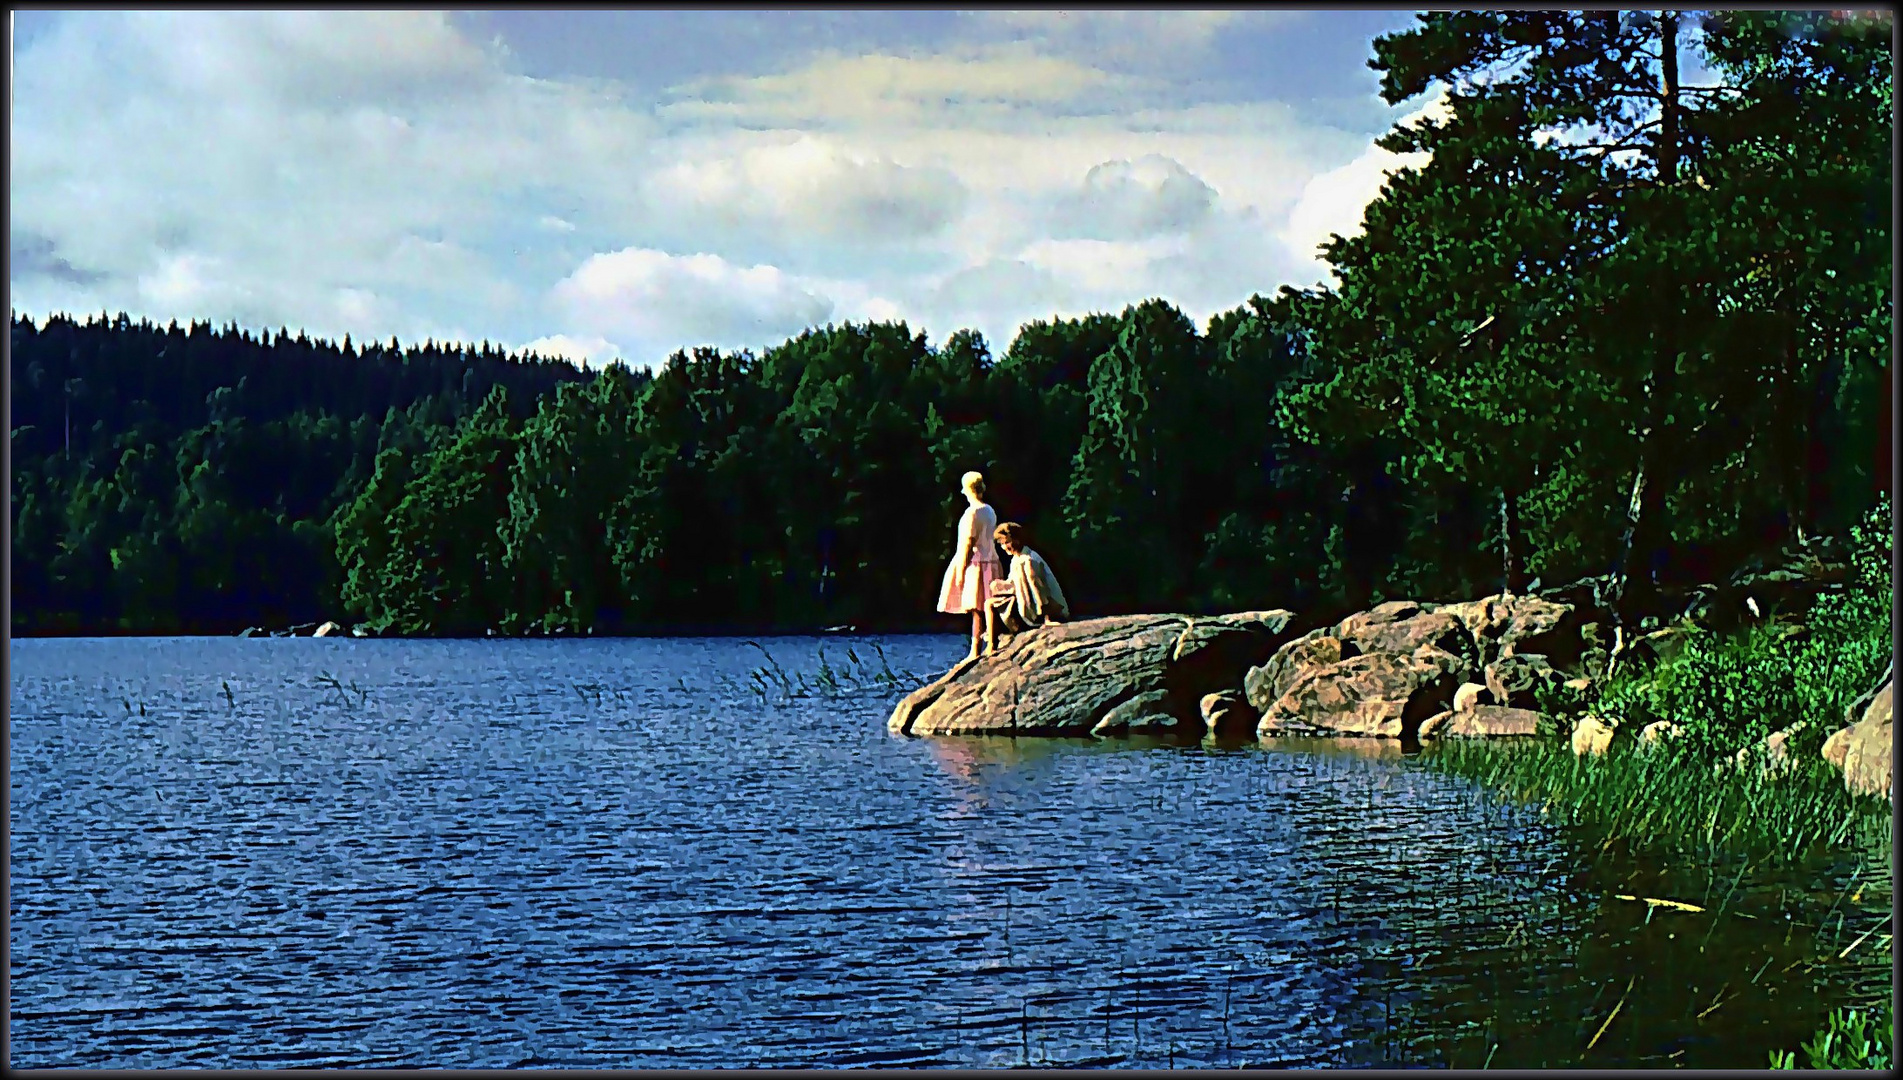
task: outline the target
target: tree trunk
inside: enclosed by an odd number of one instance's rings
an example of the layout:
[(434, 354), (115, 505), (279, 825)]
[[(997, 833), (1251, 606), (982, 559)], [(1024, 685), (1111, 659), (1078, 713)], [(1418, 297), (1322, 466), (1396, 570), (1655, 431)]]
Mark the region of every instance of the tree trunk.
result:
[[(1659, 324), (1651, 372), (1644, 382), (1644, 420), (1637, 471), (1634, 478), (1619, 566), (1613, 589), (1616, 618), (1631, 622), (1638, 608), (1651, 599), (1658, 512), (1664, 487), (1656, 480), (1657, 464), (1662, 459), (1665, 407), (1675, 393), (1681, 305), (1679, 283), (1668, 266), (1659, 268), (1663, 288), (1656, 294), (1667, 297), (1668, 308)], [(1662, 93), (1659, 141), (1656, 145), (1657, 193), (1662, 202), (1678, 179), (1680, 130), (1678, 46), (1679, 13), (1667, 11), (1660, 17), (1661, 37)], [(1636, 564), (1641, 581), (1638, 589), (1630, 588)], [(1660, 214), (1647, 223), (1658, 229), (1665, 224)]]
[[(1800, 493), (1796, 503), (1797, 517), (1794, 531), (1800, 543), (1818, 531), (1828, 505), (1833, 501), (1830, 467), (1830, 434), (1832, 405), (1841, 376), (1843, 357), (1841, 345), (1833, 342), (1827, 355), (1816, 362), (1805, 425), (1803, 451), (1796, 466)], [(1794, 361), (1796, 352), (1796, 331), (1793, 327), (1790, 347)]]
[(1518, 516), (1518, 497), (1502, 487), (1499, 493), (1501, 528), (1501, 551), (1503, 566), (1503, 591), (1505, 595), (1516, 595), (1523, 587), (1523, 576), (1520, 565), (1519, 523)]
[(1636, 543), (1648, 481), (1649, 450), (1651, 439), (1648, 432), (1642, 435), (1640, 458), (1633, 480), (1627, 511), (1627, 521), (1622, 536), (1619, 568), (1612, 592), (1615, 607), (1622, 610), (1626, 587), (1631, 571), (1633, 553)]
[(1660, 184), (1667, 186), (1675, 184), (1678, 178), (1680, 127), (1678, 46), (1679, 16), (1678, 12), (1663, 12), (1660, 20), (1661, 32), (1662, 95), (1660, 124), (1661, 130), (1657, 153)]
[(1893, 400), (1896, 390), (1890, 357), (1886, 353), (1882, 358), (1882, 376), (1883, 390), (1878, 399), (1879, 416), (1876, 460), (1872, 474), (1875, 480), (1873, 499), (1889, 497), (1893, 487)]

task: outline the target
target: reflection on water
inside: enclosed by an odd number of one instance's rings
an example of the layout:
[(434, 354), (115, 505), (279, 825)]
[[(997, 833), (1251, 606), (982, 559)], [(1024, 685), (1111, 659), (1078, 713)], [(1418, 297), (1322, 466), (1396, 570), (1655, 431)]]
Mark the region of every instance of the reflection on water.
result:
[(1398, 740), (1367, 738), (1319, 738), (1296, 736), (1278, 736), (1267, 741), (1266, 749), (1329, 756), (1354, 757), (1362, 760), (1398, 763), (1411, 754)]
[[(12, 643), (12, 1041), (15, 1064), (131, 1067), (341, 1065), (634, 1067), (1068, 1064), (1128, 1067), (1274, 1065), (1762, 1065), (1767, 1049), (1795, 1046), (1857, 981), (1889, 977), (1859, 957), (1815, 963), (1866, 924), (1872, 899), (1767, 886), (1735, 893), (1674, 868), (1621, 863), (1374, 740), (1225, 745), (888, 736), (889, 691), (763, 704), (744, 684), (760, 653), (734, 641), (413, 642), (214, 639)], [(881, 639), (896, 669), (941, 671), (966, 645), (951, 637)], [(790, 669), (816, 653), (811, 639), (764, 643)], [(1687, 900), (1700, 914), (1616, 898), (1618, 893)]]

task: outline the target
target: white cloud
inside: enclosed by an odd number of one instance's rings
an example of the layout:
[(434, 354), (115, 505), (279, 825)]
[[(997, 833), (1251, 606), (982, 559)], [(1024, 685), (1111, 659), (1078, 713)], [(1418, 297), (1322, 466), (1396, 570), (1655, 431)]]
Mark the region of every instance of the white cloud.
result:
[(1105, 239), (1148, 236), (1189, 231), (1208, 219), (1217, 202), (1217, 191), (1173, 158), (1153, 153), (1131, 160), (1118, 159), (1099, 163), (1087, 171), (1080, 189), (1062, 203), (1061, 218), (1067, 220), (1075, 235)]
[(231, 11), (211, 20), (194, 11), (146, 11), (126, 14), (123, 40), (136, 48), (160, 42), (158, 71), (183, 89), (221, 93), (269, 94), (287, 99), (313, 98), (312, 104), (340, 106), (368, 101), (383, 102), (400, 95), (466, 89), (482, 82), (492, 62), (483, 49), (455, 32), (442, 12), (396, 11), (331, 12), (317, 11)]
[(1222, 35), (1236, 33), (1244, 22), (1270, 26), (1304, 17), (1305, 12), (1228, 10), (1041, 10), (975, 12), (979, 23), (1032, 39), (1044, 47), (1126, 67), (1153, 68), (1179, 64), (1207, 51)]
[(576, 338), (562, 333), (538, 338), (521, 345), (516, 351), (523, 354), (533, 353), (546, 358), (559, 358), (571, 360), (583, 366), (601, 366), (621, 355), (618, 346), (599, 336)]
[(830, 319), (834, 306), (830, 299), (810, 292), (774, 266), (738, 267), (716, 255), (704, 253), (678, 256), (652, 249), (632, 248), (592, 256), (555, 288), (555, 299), (575, 325), (586, 328), (585, 333), (614, 334), (617, 340), (636, 342), (651, 351), (704, 345), (761, 348)]
[(1179, 252), (1185, 249), (1180, 238), (1167, 237), (1143, 241), (1108, 241), (1089, 239), (1039, 241), (1028, 246), (1021, 255), (1022, 260), (1087, 294), (1127, 294), (1134, 283), (1142, 281), (1146, 268), (1165, 255)]
[[(1281, 240), (1296, 257), (1306, 262), (1305, 270), (1314, 276), (1299, 284), (1317, 283), (1332, 272), (1316, 250), (1332, 235), (1353, 236), (1361, 231), (1365, 209), (1380, 193), (1391, 173), (1425, 163), (1430, 155), (1423, 153), (1397, 154), (1372, 144), (1350, 163), (1315, 176), (1306, 185), (1279, 232)], [(1403, 118), (1399, 124), (1410, 125), (1425, 117), (1443, 121), (1451, 116), (1443, 88), (1419, 109)]]
[[(37, 265), (10, 282), (24, 309), (71, 308), (75, 281), (91, 279), (82, 310), (122, 309), (160, 319), (217, 318), (383, 338), (441, 336), (447, 327), (497, 322), (547, 285), (526, 292), (509, 279), (536, 260), (497, 250), (496, 232), (508, 219), (497, 199), (526, 186), (580, 193), (573, 201), (611, 203), (626, 187), (625, 164), (653, 132), (653, 120), (601, 90), (510, 78), (485, 51), (458, 37), (440, 13), (70, 12), (16, 58), (10, 185), (14, 229), (44, 251)], [(342, 289), (402, 301), (371, 306), (333, 301)]]
[(702, 80), (677, 89), (682, 99), (660, 110), (672, 120), (725, 120), (757, 127), (917, 124), (935, 118), (958, 116), (965, 122), (1020, 116), (1026, 107), (1063, 105), (1104, 94), (1135, 89), (1140, 83), (1079, 62), (1017, 49), (996, 49), (959, 55), (896, 56), (892, 55), (824, 56), (788, 74)]
[(333, 307), (336, 323), (345, 326), (376, 326), (389, 316), (391, 305), (382, 298), (366, 290), (346, 287), (336, 290), (333, 297)]
[(967, 190), (950, 170), (937, 166), (911, 167), (877, 155), (854, 151), (837, 138), (789, 132), (747, 133), (704, 142), (698, 147), (680, 147), (680, 160), (654, 175), (649, 184), (659, 204), (692, 213), (710, 225), (772, 229), (807, 237), (872, 242), (904, 241), (938, 232), (957, 218), (967, 203)]
[(974, 13), (970, 26), (989, 26), (1012, 40), (923, 41), (906, 55), (816, 55), (784, 71), (700, 81), (647, 101), (613, 80), (532, 79), (509, 73), (500, 46), (463, 37), (441, 12), (120, 12), (68, 11), (17, 55), (10, 170), (14, 303), (24, 311), (120, 309), (157, 318), (229, 320), (363, 339), (450, 337), (466, 328), (496, 341), (534, 340), (591, 361), (616, 343), (641, 362), (699, 343), (759, 347), (828, 319), (902, 318), (938, 338), (970, 325), (1003, 347), (1021, 320), (1112, 309), (1161, 293), (1194, 312), (1230, 306), (1308, 270), (1316, 231), (1352, 227), (1384, 162), (1357, 132), (1337, 130), (1287, 102), (1195, 99), (1195, 56), (1224, 42), (1250, 12)]
[(936, 287), (932, 298), (941, 309), (964, 312), (969, 318), (980, 319), (998, 310), (1050, 304), (1066, 304), (1070, 299), (1070, 290), (1064, 282), (1044, 267), (1023, 258), (997, 258), (959, 270), (946, 276)]
[(207, 281), (208, 260), (202, 257), (187, 254), (166, 257), (154, 271), (142, 276), (137, 283), (141, 296), (162, 308), (187, 309), (204, 303), (215, 286)]

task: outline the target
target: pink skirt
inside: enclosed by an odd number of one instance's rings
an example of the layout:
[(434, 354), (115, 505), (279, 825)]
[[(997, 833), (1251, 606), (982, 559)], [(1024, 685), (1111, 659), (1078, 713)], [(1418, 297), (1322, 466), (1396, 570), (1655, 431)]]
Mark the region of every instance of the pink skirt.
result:
[(943, 613), (961, 614), (983, 610), (983, 605), (990, 592), (991, 583), (1004, 579), (1001, 562), (995, 559), (962, 563), (952, 562), (945, 572), (936, 609)]

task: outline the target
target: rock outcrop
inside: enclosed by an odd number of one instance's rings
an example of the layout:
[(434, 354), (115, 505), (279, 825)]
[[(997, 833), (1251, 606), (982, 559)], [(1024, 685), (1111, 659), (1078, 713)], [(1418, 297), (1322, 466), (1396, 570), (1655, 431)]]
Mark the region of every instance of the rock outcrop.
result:
[(1685, 731), (1681, 726), (1669, 720), (1656, 720), (1645, 725), (1639, 733), (1639, 741), (1642, 746), (1659, 746), (1685, 737)]
[(1537, 710), (1539, 706), (1537, 695), (1540, 688), (1556, 684), (1561, 679), (1543, 655), (1535, 654), (1516, 654), (1504, 656), (1487, 665), (1483, 672), (1485, 685), (1495, 704), (1526, 710)]
[(1478, 705), (1494, 703), (1487, 687), (1478, 683), (1468, 682), (1462, 684), (1456, 691), (1453, 699), (1452, 708), (1454, 712), (1466, 712)]
[(1853, 723), (1835, 732), (1823, 745), (1822, 754), (1827, 761), (1843, 770), (1847, 788), (1854, 792), (1893, 798), (1893, 679), (1886, 679)]
[(1755, 767), (1760, 776), (1771, 777), (1783, 775), (1792, 769), (1796, 763), (1790, 749), (1791, 739), (1809, 726), (1807, 722), (1800, 722), (1743, 746), (1713, 763), (1714, 774), (1720, 775), (1730, 772), (1743, 772)]
[(1329, 628), (1312, 631), (1277, 650), (1265, 663), (1248, 669), (1243, 681), (1245, 699), (1259, 713), (1267, 709), (1294, 685), (1297, 679), (1309, 671), (1345, 660), (1359, 654), (1359, 648), (1348, 646)]
[(1422, 722), (1446, 708), (1462, 679), (1464, 662), (1458, 657), (1430, 645), (1410, 654), (1380, 653), (1363, 654), (1307, 672), (1263, 713), (1257, 729), (1258, 735), (1347, 735), (1398, 738), (1415, 737)]
[(1564, 678), (1561, 668), (1579, 666), (1584, 650), (1579, 617), (1571, 606), (1535, 596), (1499, 597), (1442, 606), (1404, 601), (1388, 602), (1292, 641), (1243, 678), (1247, 702), (1260, 711), (1259, 736), (1346, 735), (1403, 739), (1464, 736), (1477, 737), (1532, 734), (1539, 727), (1535, 689)]
[(1200, 704), (1206, 695), (1235, 688), (1243, 671), (1268, 659), (1290, 638), (1291, 611), (1273, 610), (1205, 618), (1180, 615), (1113, 616), (1044, 626), (1012, 636), (995, 654), (961, 662), (947, 674), (901, 699), (887, 725), (894, 734), (959, 735), (1078, 736), (1205, 729)]
[(1117, 616), (1042, 627), (1011, 638), (996, 655), (968, 660), (900, 701), (887, 724), (893, 733), (917, 735), (1105, 736), (1146, 734), (1282, 737), (1360, 736), (1407, 741), (1419, 738), (1529, 736), (1549, 723), (1535, 710), (1538, 689), (1576, 673), (1583, 651), (1580, 614), (1571, 606), (1537, 596), (1500, 596), (1449, 606), (1393, 600), (1324, 627), (1296, 628), (1287, 610), (1249, 612), (1210, 618), (1170, 615)]
[(1167, 734), (1188, 730), (1180, 718), (1170, 712), (1172, 696), (1167, 690), (1157, 689), (1143, 692), (1110, 708), (1089, 730), (1090, 735), (1100, 737), (1136, 734)]
[(1492, 738), (1534, 736), (1540, 733), (1544, 717), (1535, 711), (1493, 705), (1478, 705), (1468, 710), (1443, 712), (1421, 723), (1417, 737), (1424, 741), (1440, 738)]

